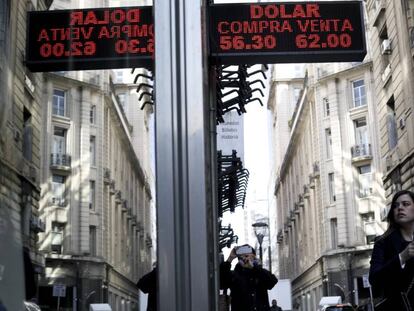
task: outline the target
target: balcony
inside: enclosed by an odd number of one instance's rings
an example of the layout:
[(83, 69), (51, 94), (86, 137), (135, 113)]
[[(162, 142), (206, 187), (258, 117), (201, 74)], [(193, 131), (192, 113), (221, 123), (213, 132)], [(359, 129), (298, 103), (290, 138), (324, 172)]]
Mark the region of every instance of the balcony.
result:
[(369, 160), (372, 159), (372, 155), (371, 144), (359, 144), (351, 147), (351, 152), (352, 162), (357, 162), (365, 160)]
[(64, 198), (58, 197), (52, 197), (50, 201), (52, 206), (66, 207), (64, 206), (66, 206), (66, 202)]
[(51, 162), (51, 168), (54, 169), (66, 171), (68, 171), (70, 170), (71, 162), (71, 156), (67, 154), (55, 153), (51, 153), (50, 164)]

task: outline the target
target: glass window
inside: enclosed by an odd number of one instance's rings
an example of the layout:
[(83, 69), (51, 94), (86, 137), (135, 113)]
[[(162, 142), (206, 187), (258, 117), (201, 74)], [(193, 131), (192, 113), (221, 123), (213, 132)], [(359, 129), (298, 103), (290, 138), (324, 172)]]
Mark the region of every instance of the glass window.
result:
[(330, 114), (330, 104), (328, 98), (324, 97), (323, 100), (323, 104), (324, 114), (327, 118)]
[(66, 129), (55, 127), (54, 130), (53, 142), (52, 147), (52, 153), (61, 155), (66, 154)]
[(94, 136), (90, 136), (90, 158), (91, 162), (90, 162), (92, 166), (95, 166), (96, 164), (96, 137)]
[(6, 43), (6, 35), (8, 32), (9, 25), (10, 19), (10, 0), (3, 0), (1, 1), (0, 2), (0, 52), (2, 52), (5, 50), (6, 46), (5, 41)]
[(122, 93), (118, 94), (118, 97), (119, 103), (123, 110), (124, 109), (125, 111), (125, 95), (126, 97), (125, 93)]
[(95, 124), (96, 122), (96, 105), (92, 105), (90, 109), (90, 122), (91, 124)]
[(374, 212), (367, 212), (369, 213), (361, 214), (361, 219), (363, 223), (365, 233), (366, 237), (366, 243), (369, 244), (373, 244), (376, 236), (377, 236), (377, 228), (375, 220), (375, 216)]
[(372, 188), (372, 184), (373, 180), (372, 181), (371, 165), (367, 164), (369, 165), (358, 166), (359, 180), (359, 197), (363, 198), (368, 196), (372, 194), (373, 190)]
[(332, 218), (330, 221), (331, 233), (331, 246), (333, 249), (337, 248), (338, 244), (338, 235), (337, 220), (336, 218)]
[(65, 92), (61, 90), (56, 90), (56, 88), (53, 92), (53, 107), (52, 112), (54, 115), (65, 116)]
[(52, 177), (52, 204), (60, 206), (63, 206), (65, 203), (65, 176), (54, 174)]
[(369, 143), (368, 136), (368, 130), (367, 123), (365, 118), (360, 118), (362, 119), (354, 120), (355, 133), (355, 137), (356, 145), (366, 145)]
[(398, 142), (398, 138), (397, 125), (396, 115), (393, 96), (387, 104), (387, 115), (386, 119), (387, 125), (388, 145), (390, 150), (394, 149), (396, 146)]
[(358, 107), (366, 105), (366, 96), (364, 80), (358, 80), (352, 82), (353, 94), (353, 107)]
[(23, 154), (24, 158), (30, 161), (32, 160), (32, 140), (33, 136), (32, 121), (32, 117), (29, 111), (25, 108), (24, 107), (23, 118), (23, 141), (22, 139), (23, 147)]
[(300, 98), (299, 97), (301, 93), (301, 88), (294, 88), (294, 103), (297, 103)]
[(64, 236), (65, 224), (57, 222), (52, 222), (51, 239), (51, 250), (53, 253), (62, 254), (62, 248), (63, 240)]
[(90, 255), (92, 256), (96, 256), (97, 253), (96, 248), (97, 250), (96, 236), (96, 227), (94, 226), (90, 226), (89, 236), (90, 248)]
[(334, 173), (329, 173), (328, 176), (329, 194), (330, 203), (334, 203), (336, 201), (335, 188), (335, 182)]
[(325, 135), (326, 153), (326, 157), (327, 159), (331, 159), (332, 157), (332, 139), (331, 130), (332, 129), (328, 128), (326, 129), (325, 130)]
[(95, 181), (91, 180), (90, 183), (89, 201), (89, 207), (91, 210), (95, 210)]

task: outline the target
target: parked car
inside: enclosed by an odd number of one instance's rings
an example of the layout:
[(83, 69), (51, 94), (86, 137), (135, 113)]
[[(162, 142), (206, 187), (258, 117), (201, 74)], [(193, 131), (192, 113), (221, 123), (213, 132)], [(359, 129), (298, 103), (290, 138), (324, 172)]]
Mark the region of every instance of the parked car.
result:
[(328, 306), (324, 309), (322, 310), (327, 311), (355, 311), (356, 309), (350, 304), (338, 304), (334, 306)]

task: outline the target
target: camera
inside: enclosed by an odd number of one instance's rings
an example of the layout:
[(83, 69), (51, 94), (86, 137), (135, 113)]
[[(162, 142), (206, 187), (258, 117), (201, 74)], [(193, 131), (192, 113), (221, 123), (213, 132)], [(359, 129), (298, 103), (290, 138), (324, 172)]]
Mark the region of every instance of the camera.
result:
[(246, 254), (250, 254), (253, 253), (253, 250), (251, 246), (247, 245), (245, 245), (238, 247), (236, 250), (236, 254), (237, 256)]

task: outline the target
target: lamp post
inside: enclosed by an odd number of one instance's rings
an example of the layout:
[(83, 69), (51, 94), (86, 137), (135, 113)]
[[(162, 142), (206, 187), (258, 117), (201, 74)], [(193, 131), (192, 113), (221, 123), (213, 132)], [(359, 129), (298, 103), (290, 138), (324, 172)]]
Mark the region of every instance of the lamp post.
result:
[(263, 264), (263, 255), (262, 244), (264, 237), (267, 233), (268, 229), (268, 227), (267, 223), (261, 222), (257, 222), (251, 225), (253, 226), (254, 232), (259, 244), (259, 252), (260, 260)]

